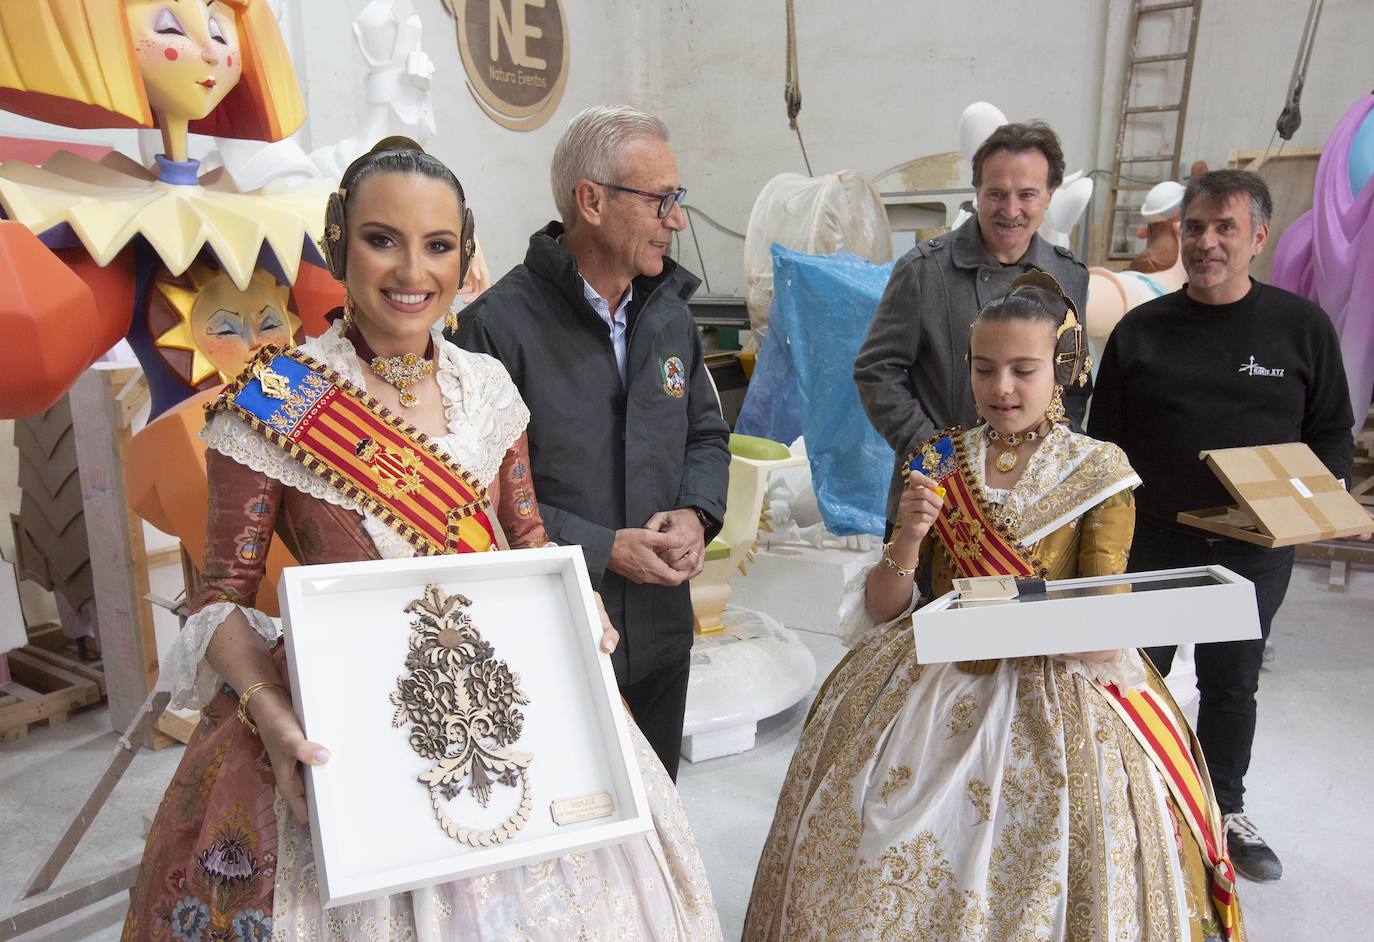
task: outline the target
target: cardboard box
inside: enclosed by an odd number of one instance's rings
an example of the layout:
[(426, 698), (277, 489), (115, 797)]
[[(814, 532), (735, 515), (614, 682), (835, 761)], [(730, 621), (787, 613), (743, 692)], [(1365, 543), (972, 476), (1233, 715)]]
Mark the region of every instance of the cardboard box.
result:
[(1285, 444), (1203, 451), (1200, 455), (1236, 500), (1239, 507), (1217, 507), (1178, 513), (1177, 521), (1204, 530), (1265, 547), (1279, 547), (1374, 533), (1374, 524), (1364, 509), (1342, 486), (1304, 443)]

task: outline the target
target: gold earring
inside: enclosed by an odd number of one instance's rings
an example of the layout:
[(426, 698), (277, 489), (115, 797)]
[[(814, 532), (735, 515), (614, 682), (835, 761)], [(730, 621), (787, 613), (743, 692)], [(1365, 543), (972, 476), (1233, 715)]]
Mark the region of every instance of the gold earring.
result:
[(1056, 383), (1052, 397), (1046, 411), (1046, 418), (1053, 425), (1062, 422), (1066, 417), (1066, 413), (1063, 402), (1062, 396), (1063, 386)]
[(444, 321), (446, 328), (449, 332), (457, 332), (459, 325), (459, 305), (458, 296), (456, 293), (449, 308), (444, 317)]
[(342, 317), (344, 330), (347, 330), (352, 327), (354, 319), (354, 310), (351, 292), (345, 283), (346, 291)]

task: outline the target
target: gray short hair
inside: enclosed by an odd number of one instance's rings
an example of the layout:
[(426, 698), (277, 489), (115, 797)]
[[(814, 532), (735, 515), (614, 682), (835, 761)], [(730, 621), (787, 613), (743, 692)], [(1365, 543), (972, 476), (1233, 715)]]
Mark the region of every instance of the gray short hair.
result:
[(570, 230), (577, 220), (575, 188), (582, 179), (610, 183), (619, 183), (625, 148), (634, 140), (647, 137), (666, 142), (670, 139), (668, 128), (660, 119), (625, 105), (601, 105), (585, 109), (570, 121), (554, 152), (550, 175), (555, 204), (566, 228)]
[(1265, 181), (1254, 172), (1232, 169), (1220, 169), (1205, 173), (1188, 181), (1182, 200), (1181, 212), (1185, 217), (1189, 205), (1196, 199), (1209, 199), (1223, 204), (1235, 195), (1242, 195), (1248, 198), (1251, 211), (1252, 231), (1269, 222), (1273, 209), (1272, 197)]

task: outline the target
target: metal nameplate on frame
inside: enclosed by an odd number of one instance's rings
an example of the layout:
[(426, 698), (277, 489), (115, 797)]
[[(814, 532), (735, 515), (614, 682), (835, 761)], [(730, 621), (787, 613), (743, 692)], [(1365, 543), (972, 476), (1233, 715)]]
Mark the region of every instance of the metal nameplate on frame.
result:
[(555, 825), (563, 826), (612, 815), (614, 811), (614, 800), (608, 791), (553, 801), (550, 806), (551, 815)]
[(978, 577), (958, 578), (953, 579), (953, 585), (962, 601), (1008, 600), (1017, 597), (1018, 589), (1015, 576), (982, 576)]

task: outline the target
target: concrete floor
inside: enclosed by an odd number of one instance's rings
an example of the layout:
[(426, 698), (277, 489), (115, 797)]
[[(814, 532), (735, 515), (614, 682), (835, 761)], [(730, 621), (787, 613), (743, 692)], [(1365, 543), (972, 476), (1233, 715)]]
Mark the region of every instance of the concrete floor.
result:
[[(1374, 710), (1366, 699), (1374, 688), (1374, 571), (1354, 571), (1346, 594), (1326, 590), (1326, 568), (1299, 565), (1275, 627), (1276, 659), (1262, 677), (1259, 731), (1247, 787), (1247, 810), (1286, 865), (1283, 881), (1270, 885), (1241, 884), (1241, 901), (1253, 942), (1364, 937), (1369, 913), (1374, 912), (1374, 879), (1363, 852), (1374, 845), (1374, 822), (1369, 784), (1374, 778)], [(679, 785), (707, 863), (727, 940), (738, 938), (758, 856), (806, 709), (804, 703), (760, 725), (757, 748), (745, 754), (682, 766)], [(60, 728), (36, 728), (27, 738), (0, 746), (0, 911), (7, 907), (102, 770), (116, 739), (103, 708), (85, 712)], [(63, 881), (90, 875), (140, 848), (144, 816), (150, 817), (179, 758), (179, 748), (140, 754), (62, 875)], [(119, 895), (23, 937), (25, 941), (117, 940), (127, 898)], [(844, 652), (830, 636), (802, 632), (823, 677)]]

